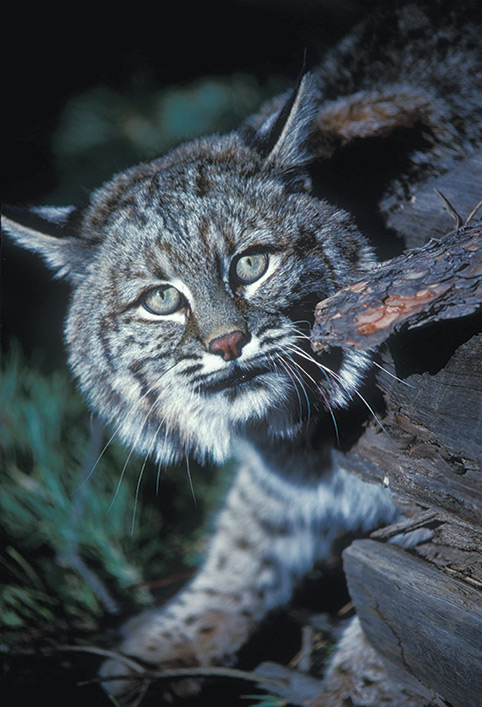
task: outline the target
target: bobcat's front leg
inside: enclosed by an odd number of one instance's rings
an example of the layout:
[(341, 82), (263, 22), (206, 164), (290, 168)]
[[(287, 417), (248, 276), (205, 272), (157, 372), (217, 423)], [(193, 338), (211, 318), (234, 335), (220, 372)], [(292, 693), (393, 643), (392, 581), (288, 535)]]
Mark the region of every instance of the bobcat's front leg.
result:
[[(124, 629), (125, 638), (120, 646), (120, 652), (152, 665), (157, 669), (230, 663), (239, 649), (265, 614), (272, 608), (289, 599), (295, 579), (310, 568), (314, 559), (314, 541), (306, 537), (306, 530), (301, 537), (290, 526), (286, 504), (293, 503), (293, 495), (266, 490), (265, 484), (250, 467), (244, 466), (240, 470), (217, 522), (216, 530), (205, 563), (193, 580), (169, 603), (161, 609), (147, 611), (129, 622)], [(124, 663), (110, 659), (102, 667), (101, 676), (107, 678), (126, 674), (125, 680), (105, 681), (105, 689), (117, 695), (134, 686), (126, 675), (135, 676)]]
[[(242, 466), (218, 520), (216, 531), (204, 565), (192, 582), (161, 610), (148, 612), (127, 625), (124, 640), (120, 648), (122, 652), (158, 668), (211, 665), (230, 662), (267, 612), (290, 598), (295, 582), (312, 567), (315, 560), (329, 558), (336, 542), (347, 533), (363, 534), (384, 523), (393, 521), (398, 513), (385, 490), (359, 480), (340, 467), (332, 467), (330, 455), (319, 452), (291, 457), (281, 449), (261, 455), (253, 448), (245, 447), (244, 456), (250, 463)], [(108, 661), (101, 671), (104, 677), (122, 674), (128, 669), (118, 662)], [(113, 692), (124, 692), (127, 683), (123, 680), (105, 685)], [(304, 482), (300, 464), (307, 477)]]

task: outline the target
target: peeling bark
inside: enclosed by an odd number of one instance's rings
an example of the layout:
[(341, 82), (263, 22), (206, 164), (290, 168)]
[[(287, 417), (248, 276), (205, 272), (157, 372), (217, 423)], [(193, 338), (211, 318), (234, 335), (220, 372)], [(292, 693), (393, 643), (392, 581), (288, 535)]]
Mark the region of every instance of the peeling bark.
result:
[(480, 222), (464, 226), (450, 233), (440, 240), (433, 239), (423, 247), (406, 251), (402, 255), (380, 264), (367, 278), (344, 289), (318, 304), (315, 311), (315, 322), (312, 334), (312, 345), (315, 351), (324, 351), (332, 346), (353, 347), (363, 351), (374, 348), (387, 340), (390, 335), (404, 327), (413, 328), (447, 319), (455, 319), (474, 313), (482, 303), (482, 226)]

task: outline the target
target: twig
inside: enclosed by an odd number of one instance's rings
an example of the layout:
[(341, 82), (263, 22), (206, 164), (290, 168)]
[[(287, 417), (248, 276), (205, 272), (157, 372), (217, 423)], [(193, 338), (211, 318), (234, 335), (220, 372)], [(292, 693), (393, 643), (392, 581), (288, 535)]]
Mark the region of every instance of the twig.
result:
[(309, 624), (302, 627), (302, 643), (299, 655), (298, 668), (301, 672), (308, 673), (311, 668), (311, 663), (313, 647), (313, 629)]
[(437, 522), (441, 522), (441, 517), (439, 512), (431, 509), (430, 510), (424, 511), (413, 517), (408, 518), (401, 521), (379, 529), (370, 534), (371, 538), (379, 540), (386, 540), (403, 533), (408, 533), (425, 526), (430, 523)]
[(458, 229), (463, 225), (463, 221), (460, 216), (455, 209), (448, 200), (438, 189), (434, 189), (436, 195), (440, 198), (443, 203), (445, 208), (455, 221), (456, 227)]
[[(49, 654), (70, 652), (75, 653), (88, 653), (115, 660), (126, 665), (133, 670), (135, 674), (122, 675), (100, 676), (87, 682), (103, 682), (123, 680), (180, 680), (188, 678), (204, 678), (215, 677), (246, 681), (253, 683), (262, 683), (276, 689), (286, 689), (286, 681), (257, 673), (233, 668), (215, 667), (199, 667), (159, 670), (150, 670), (134, 659), (119, 652), (92, 646), (59, 645), (52, 647), (43, 647), (36, 650), (32, 649), (20, 650), (16, 652), (22, 655)], [(2, 652), (6, 652), (4, 647)]]
[(95, 679), (93, 682), (101, 681), (103, 682), (125, 680), (131, 681), (136, 679), (143, 680), (148, 679), (152, 681), (167, 680), (165, 681), (182, 680), (189, 678), (211, 678), (213, 677), (244, 681), (268, 686), (276, 690), (282, 690), (286, 689), (286, 681), (274, 678), (258, 673), (232, 668), (217, 667), (216, 666), (203, 668), (185, 668), (157, 671), (155, 670), (143, 669), (142, 674), (132, 675), (112, 675), (107, 677), (103, 676)]
[(466, 220), (465, 225), (469, 225), (471, 221), (477, 212), (482, 206), (482, 199), (474, 208), (470, 213)]

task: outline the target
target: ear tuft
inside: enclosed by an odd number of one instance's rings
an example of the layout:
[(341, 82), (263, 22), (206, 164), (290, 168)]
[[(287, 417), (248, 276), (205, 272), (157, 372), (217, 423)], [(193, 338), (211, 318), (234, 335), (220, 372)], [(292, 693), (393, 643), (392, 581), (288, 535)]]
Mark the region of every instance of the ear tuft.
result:
[(313, 160), (314, 156), (310, 148), (310, 141), (313, 133), (317, 110), (318, 89), (315, 77), (309, 73), (305, 73), (301, 78), (297, 86), (280, 106), (276, 107), (256, 128), (251, 137), (251, 142), (255, 149), (265, 157), (267, 165), (275, 165), (286, 171), (303, 167)]
[(18, 244), (25, 248), (41, 255), (46, 261), (49, 266), (55, 270), (58, 277), (65, 277), (74, 282), (79, 279), (85, 271), (92, 245), (88, 240), (79, 236), (81, 215), (74, 206), (62, 207), (31, 207), (26, 209), (6, 206), (2, 210), (2, 230)]

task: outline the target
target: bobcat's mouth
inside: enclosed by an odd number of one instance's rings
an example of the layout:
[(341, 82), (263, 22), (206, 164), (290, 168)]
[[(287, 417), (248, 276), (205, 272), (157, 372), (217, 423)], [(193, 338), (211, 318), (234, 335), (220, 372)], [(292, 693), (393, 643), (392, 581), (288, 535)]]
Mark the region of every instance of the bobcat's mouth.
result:
[(226, 390), (236, 391), (236, 390), (244, 388), (249, 383), (261, 375), (271, 372), (267, 367), (262, 366), (258, 366), (250, 369), (244, 369), (238, 368), (234, 369), (232, 373), (224, 377), (202, 385), (202, 391), (208, 393), (214, 393)]

